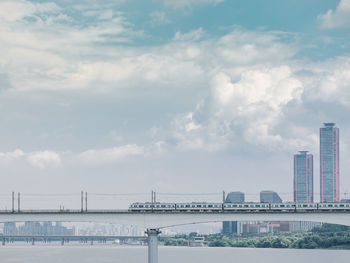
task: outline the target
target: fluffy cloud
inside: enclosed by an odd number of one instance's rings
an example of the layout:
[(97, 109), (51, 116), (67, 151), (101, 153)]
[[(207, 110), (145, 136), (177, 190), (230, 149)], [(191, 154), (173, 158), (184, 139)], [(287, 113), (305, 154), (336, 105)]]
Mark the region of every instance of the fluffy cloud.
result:
[(39, 151), (35, 152), (27, 153), (19, 149), (16, 150), (11, 152), (0, 153), (0, 160), (3, 161), (7, 162), (16, 161), (26, 160), (31, 166), (38, 168), (43, 169), (49, 166), (53, 166), (56, 167), (60, 165), (61, 163), (61, 159), (59, 154), (53, 151)]
[(12, 152), (6, 152), (4, 153), (0, 152), (0, 160), (7, 162), (7, 161), (11, 161), (16, 160), (21, 158), (26, 154), (21, 150), (18, 149)]
[(171, 20), (168, 18), (166, 13), (164, 12), (159, 11), (155, 11), (150, 14), (150, 17), (152, 21), (153, 25), (159, 25), (157, 24), (163, 25), (171, 23)]
[(61, 9), (54, 3), (33, 3), (25, 0), (5, 1), (1, 1), (0, 6), (0, 20), (10, 22), (20, 21), (24, 18), (32, 17), (33, 18), (38, 18), (38, 16), (49, 13), (54, 14), (58, 13)]
[(300, 78), (308, 88), (305, 92), (305, 98), (307, 101), (316, 102), (314, 101), (336, 103), (348, 106), (350, 105), (350, 57), (345, 56), (338, 58), (318, 63), (311, 63), (308, 65), (304, 65), (303, 69), (299, 71)]
[(33, 166), (38, 168), (43, 169), (49, 166), (59, 166), (61, 163), (61, 159), (58, 153), (51, 151), (38, 151), (40, 152), (35, 152), (28, 154), (27, 159), (29, 163)]
[(294, 141), (289, 144), (295, 143), (295, 139), (291, 138), (283, 138), (281, 134), (274, 130), (283, 118), (283, 113), (284, 107), (293, 101), (300, 101), (303, 90), (303, 84), (297, 78), (293, 76), (291, 69), (287, 66), (282, 66), (278, 67), (268, 67), (262, 68), (248, 69), (242, 72), (238, 81), (232, 81), (231, 76), (226, 73), (220, 72), (213, 76), (211, 83), (212, 89), (212, 95), (208, 102), (209, 114), (208, 119), (204, 125), (195, 121), (195, 116), (200, 110), (199, 108), (194, 112), (175, 118), (173, 125), (175, 128), (174, 138), (178, 141), (180, 147), (187, 149), (200, 149), (217, 150), (233, 143), (233, 141), (243, 139), (249, 144), (260, 145), (270, 150), (281, 149), (282, 146), (289, 147), (287, 142), (290, 139)]
[(321, 26), (324, 28), (329, 28), (327, 29), (342, 27), (349, 27), (350, 25), (350, 0), (341, 0), (339, 4), (336, 8), (335, 10), (328, 10), (327, 13), (319, 15), (318, 18), (321, 22)]
[[(77, 54), (85, 56), (94, 56), (94, 48), (100, 44), (129, 42), (132, 34), (139, 34), (132, 30), (121, 14), (111, 14), (107, 13), (99, 14), (92, 18), (89, 25), (82, 25), (71, 17), (55, 4), (46, 3), (40, 4), (22, 0), (0, 2), (0, 46), (0, 50), (5, 50), (0, 59), (0, 72), (6, 73), (16, 89), (54, 89), (60, 87), (79, 87), (79, 80), (75, 79), (81, 61), (77, 58)], [(99, 52), (100, 57), (104, 52)]]
[(76, 156), (76, 159), (81, 162), (88, 165), (112, 164), (120, 161), (126, 158), (134, 156), (144, 155), (146, 150), (142, 147), (134, 144), (129, 144), (131, 145), (126, 145), (118, 147), (104, 149), (96, 150), (89, 150), (81, 153)]
[(189, 7), (194, 6), (192, 5), (210, 4), (216, 5), (222, 2), (224, 2), (224, 0), (163, 0), (165, 5), (166, 5), (178, 8)]

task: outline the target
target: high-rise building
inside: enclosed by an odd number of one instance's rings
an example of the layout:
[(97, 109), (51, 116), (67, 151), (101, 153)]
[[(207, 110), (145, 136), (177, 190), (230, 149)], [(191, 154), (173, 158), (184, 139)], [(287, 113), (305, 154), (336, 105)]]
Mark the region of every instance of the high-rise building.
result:
[(282, 199), (280, 197), (276, 192), (272, 191), (267, 191), (265, 190), (260, 192), (260, 202), (263, 203), (282, 203)]
[(324, 123), (324, 127), (320, 128), (320, 202), (339, 202), (340, 196), (339, 171), (339, 128), (336, 127), (334, 123)]
[(299, 203), (312, 203), (314, 199), (313, 190), (313, 155), (308, 153), (307, 151), (299, 151), (299, 153), (294, 155), (294, 202)]
[[(237, 234), (238, 232), (238, 225), (237, 221), (224, 221), (222, 227), (222, 233), (225, 234)], [(245, 196), (243, 192), (230, 192), (227, 196), (225, 200), (225, 203), (240, 203), (244, 202), (245, 198)]]

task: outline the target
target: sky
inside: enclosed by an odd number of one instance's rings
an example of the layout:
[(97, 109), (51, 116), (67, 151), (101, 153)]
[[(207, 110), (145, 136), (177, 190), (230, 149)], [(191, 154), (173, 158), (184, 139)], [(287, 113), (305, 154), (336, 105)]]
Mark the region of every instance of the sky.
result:
[[(314, 154), (315, 200), (319, 199), (319, 128), (326, 122), (335, 122), (340, 129), (340, 174), (342, 198), (350, 191), (349, 165), (350, 150), (350, 0), (266, 0), (262, 1), (244, 0), (79, 0), (75, 1), (61, 0), (44, 1), (36, 0), (1, 0), (0, 6), (0, 208), (10, 207), (9, 198), (12, 191), (31, 194), (77, 193), (77, 205), (81, 189), (90, 193), (148, 193), (154, 189), (164, 201), (170, 199), (164, 193), (219, 193), (239, 190), (245, 192), (247, 200), (258, 201), (258, 193), (262, 190), (278, 191), (284, 200), (291, 201), (293, 188), (293, 154), (300, 150), (308, 150)], [(47, 199), (38, 197), (22, 201), (29, 207), (44, 205)], [(139, 198), (135, 196), (126, 202)]]

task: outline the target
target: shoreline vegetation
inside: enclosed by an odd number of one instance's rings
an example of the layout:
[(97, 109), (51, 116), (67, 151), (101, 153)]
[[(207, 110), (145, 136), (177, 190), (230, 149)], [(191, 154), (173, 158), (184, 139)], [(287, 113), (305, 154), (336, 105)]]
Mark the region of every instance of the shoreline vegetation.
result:
[[(350, 249), (350, 227), (337, 225), (325, 224), (320, 227), (316, 227), (310, 231), (306, 232), (296, 232), (265, 234), (251, 234), (239, 236), (233, 235), (214, 234), (212, 235), (204, 235), (206, 245), (210, 247), (236, 247), (245, 248), (243, 247), (252, 248), (282, 248), (305, 249), (341, 249), (345, 250)], [(173, 239), (165, 240), (161, 240), (161, 243), (166, 246), (188, 246), (188, 240), (199, 235), (196, 233), (191, 233), (188, 235), (178, 235)]]

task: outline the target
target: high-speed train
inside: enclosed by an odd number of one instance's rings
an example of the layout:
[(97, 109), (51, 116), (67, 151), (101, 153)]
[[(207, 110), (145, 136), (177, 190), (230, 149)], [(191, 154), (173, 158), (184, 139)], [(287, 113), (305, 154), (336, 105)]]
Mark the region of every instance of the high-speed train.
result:
[(341, 210), (350, 212), (350, 203), (256, 203), (252, 202), (240, 203), (211, 203), (203, 202), (181, 203), (171, 203), (148, 202), (144, 203), (132, 203), (129, 207), (129, 211), (137, 212), (135, 211), (144, 212), (154, 211), (165, 212), (173, 211), (186, 212), (209, 212), (232, 211), (241, 212), (245, 211), (249, 212), (270, 211), (290, 211), (290, 212), (318, 210), (335, 210), (339, 211)]

